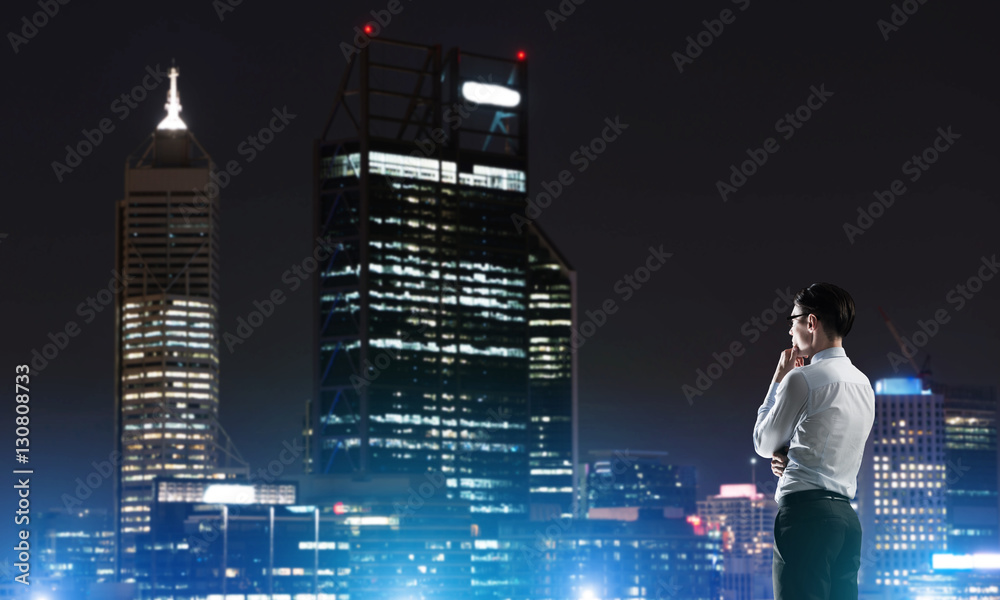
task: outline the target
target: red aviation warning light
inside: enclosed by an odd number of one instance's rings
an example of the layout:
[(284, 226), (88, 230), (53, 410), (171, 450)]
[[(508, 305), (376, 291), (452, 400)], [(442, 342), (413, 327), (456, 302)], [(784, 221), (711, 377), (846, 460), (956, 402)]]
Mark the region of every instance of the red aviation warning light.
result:
[(373, 28), (370, 24), (366, 24), (363, 29), (364, 33), (369, 35), (373, 32)]
[(518, 60), (522, 61), (526, 59), (526, 52), (522, 50), (517, 52), (516, 56)]

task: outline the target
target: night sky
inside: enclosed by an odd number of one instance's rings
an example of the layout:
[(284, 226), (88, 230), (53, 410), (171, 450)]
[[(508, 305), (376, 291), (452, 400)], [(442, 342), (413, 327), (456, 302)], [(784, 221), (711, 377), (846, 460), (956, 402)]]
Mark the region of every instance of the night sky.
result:
[[(618, 308), (580, 349), (580, 449), (667, 450), (673, 462), (698, 466), (701, 498), (722, 483), (750, 480), (751, 430), (780, 351), (790, 344), (784, 317), (765, 331), (754, 324), (783, 292), (817, 281), (833, 281), (853, 293), (859, 314), (845, 344), (849, 357), (873, 380), (894, 374), (887, 353), (899, 350), (877, 311), (881, 305), (907, 337), (937, 313), (947, 316), (918, 352), (918, 365), (929, 355), (936, 380), (997, 385), (1000, 280), (984, 265), (999, 253), (998, 167), (997, 4), (914, 0), (895, 6), (887, 1), (783, 7), (755, 0), (685, 3), (562, 1), (567, 16), (551, 25), (545, 10), (559, 11), (559, 2), (404, 1), (380, 36), (511, 58), (522, 49), (529, 59), (530, 146), (529, 197), (568, 168), (575, 179), (537, 219), (578, 272), (580, 321), (610, 298)], [(86, 324), (75, 307), (107, 286), (115, 255), (114, 206), (123, 193), (124, 162), (164, 117), (168, 78), (126, 114), (119, 102), (152, 70), (180, 67), (181, 116), (218, 165), (237, 158), (245, 168), (222, 193), (222, 329), (227, 332), (280, 282), (282, 273), (311, 253), (312, 142), (320, 135), (346, 62), (340, 48), (386, 1), (242, 3), (218, 16), (218, 2), (68, 3), (15, 52), (11, 39), (40, 8), (36, 2), (17, 0), (3, 5), (4, 200), (0, 209), (0, 267), (3, 279), (0, 370), (13, 388), (14, 365), (25, 362), (72, 319), (82, 330), (32, 382), (33, 509), (52, 507), (113, 450), (113, 321), (110, 306)], [(301, 287), (234, 353), (222, 346), (222, 423), (253, 467), (262, 467), (300, 433), (305, 401), (310, 393), (310, 290)], [(284, 107), (296, 117), (250, 164), (236, 149)], [(115, 127), (60, 183), (52, 167), (105, 118)], [(736, 341), (746, 350), (692, 402), (681, 392)], [(606, 128), (605, 118), (623, 124), (621, 134), (581, 172), (570, 156)], [(626, 300), (617, 282), (644, 264), (653, 246), (673, 256)], [(724, 201), (717, 184), (748, 159), (747, 152), (768, 158)], [(905, 189), (888, 208), (859, 217), (897, 179)], [(110, 507), (109, 480), (83, 506)], [(13, 409), (8, 399), (4, 441), (13, 450)], [(934, 164), (906, 164), (938, 142)], [(772, 477), (761, 460), (757, 478)], [(0, 504), (13, 508), (12, 492)]]

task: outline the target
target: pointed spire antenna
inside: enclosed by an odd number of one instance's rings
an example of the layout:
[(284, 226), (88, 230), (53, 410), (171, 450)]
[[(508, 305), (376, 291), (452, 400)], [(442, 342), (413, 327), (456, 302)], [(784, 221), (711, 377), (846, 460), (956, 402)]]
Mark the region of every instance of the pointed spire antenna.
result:
[(170, 84), (170, 88), (165, 108), (167, 112), (167, 116), (157, 127), (158, 130), (187, 130), (186, 125), (180, 117), (179, 114), (182, 108), (180, 103), (179, 94), (177, 86), (177, 79), (179, 75), (179, 71), (176, 66), (172, 66), (169, 72)]

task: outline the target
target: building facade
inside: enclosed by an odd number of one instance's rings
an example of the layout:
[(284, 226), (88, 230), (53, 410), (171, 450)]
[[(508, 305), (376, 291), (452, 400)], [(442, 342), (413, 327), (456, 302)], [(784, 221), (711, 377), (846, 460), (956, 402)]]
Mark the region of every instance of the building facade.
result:
[(709, 533), (719, 537), (723, 559), (722, 597), (728, 600), (756, 600), (773, 598), (772, 566), (774, 525), (778, 507), (773, 498), (758, 491), (755, 484), (731, 484), (721, 486), (719, 494), (710, 496), (698, 502), (699, 525)]
[(601, 518), (632, 520), (638, 518), (640, 511), (655, 512), (679, 518), (694, 514), (696, 510), (697, 475), (694, 467), (668, 464), (665, 460), (666, 452), (628, 450), (598, 451), (590, 453), (597, 459), (585, 465), (585, 514), (592, 519)]
[(400, 474), (442, 473), (449, 499), (467, 501), (474, 514), (527, 515), (538, 504), (540, 514), (572, 513), (572, 459), (576, 409), (571, 337), (573, 280), (571, 269), (534, 225), (522, 226), (514, 217), (525, 211), (527, 184), (527, 62), (496, 58), (380, 39), (352, 55), (322, 139), (316, 145), (315, 235), (336, 249), (316, 274), (316, 388), (306, 428), (310, 439), (308, 470), (313, 473)]
[(470, 512), (469, 502), (449, 500), (432, 477), (374, 476), (361, 480), (348, 476), (310, 476), (303, 479), (294, 504), (281, 488), (296, 487), (291, 483), (255, 484), (259, 491), (248, 495), (245, 485), (169, 481), (158, 487), (152, 522), (153, 564), (144, 570), (151, 579), (146, 597), (159, 600), (263, 600), (270, 597), (303, 600), (372, 600), (476, 598), (494, 600), (542, 600), (572, 598), (672, 599), (709, 600), (716, 598), (721, 570), (718, 541), (696, 533), (684, 519), (650, 519), (629, 523), (556, 518), (543, 522), (514, 519), (499, 520)]
[(113, 560), (115, 535), (111, 515), (107, 510), (71, 509), (43, 512), (39, 514), (37, 528), (39, 538), (36, 542), (38, 562), (38, 574), (34, 576), (31, 589), (38, 595), (51, 600), (73, 600), (86, 597), (97, 584), (113, 581), (115, 577)]
[(919, 378), (879, 380), (875, 384), (875, 419), (859, 478), (857, 502), (864, 533), (860, 574), (862, 587), (875, 597), (896, 598), (906, 593), (906, 584), (910, 576), (931, 573), (933, 555), (947, 550), (947, 527), (944, 396), (923, 390)]
[(992, 386), (946, 385), (935, 382), (931, 387), (934, 392), (942, 395), (945, 426), (946, 502), (948, 520), (948, 551), (955, 554), (972, 554), (982, 552), (1000, 552), (1000, 498), (998, 492), (997, 404), (996, 391)]
[[(478, 547), (491, 549), (494, 573), (490, 579), (501, 582), (510, 581), (509, 587), (497, 589), (491, 598), (514, 598), (526, 600), (599, 599), (644, 600), (708, 600), (718, 598), (723, 567), (718, 540), (695, 532), (691, 523), (683, 518), (665, 518), (661, 515), (649, 515), (634, 521), (579, 519), (553, 519), (547, 522), (502, 525), (495, 539), (482, 540)], [(505, 578), (504, 571), (515, 576)]]
[(580, 515), (576, 491), (574, 466), (579, 447), (576, 423), (576, 350), (573, 343), (572, 329), (575, 324), (575, 293), (576, 273), (565, 258), (538, 227), (529, 226), (529, 292), (528, 309), (529, 343), (529, 424), (528, 428), (529, 494), (534, 519), (543, 520), (556, 516)]
[(908, 581), (909, 597), (931, 600), (1000, 600), (1000, 552), (964, 554), (936, 554), (932, 557), (933, 569), (931, 573), (911, 576)]
[(218, 476), (223, 434), (218, 425), (219, 395), (219, 191), (211, 177), (212, 161), (179, 116), (178, 71), (172, 67), (166, 117), (144, 143), (129, 157), (125, 172), (125, 192), (116, 209), (116, 276), (119, 282), (115, 302), (115, 391), (116, 413), (115, 443), (119, 467), (115, 490), (116, 560), (122, 580), (133, 580), (137, 536), (148, 533), (155, 476), (197, 477)]

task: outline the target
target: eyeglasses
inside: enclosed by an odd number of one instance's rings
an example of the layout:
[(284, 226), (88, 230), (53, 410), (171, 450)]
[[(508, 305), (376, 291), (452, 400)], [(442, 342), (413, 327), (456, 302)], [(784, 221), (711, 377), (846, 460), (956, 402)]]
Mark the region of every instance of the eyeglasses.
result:
[(808, 317), (810, 313), (802, 313), (804, 314), (792, 315), (786, 318), (786, 320), (791, 321), (794, 319), (801, 317)]

